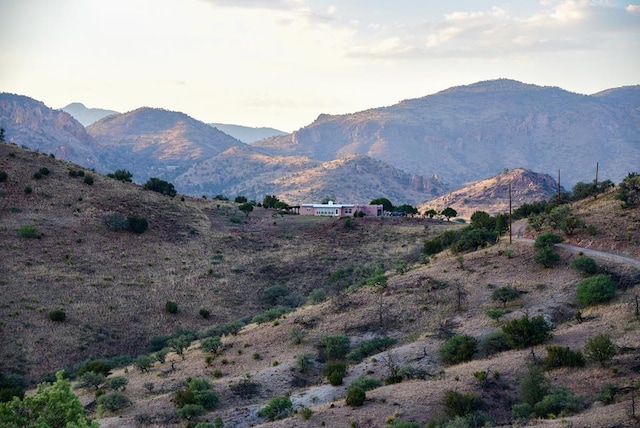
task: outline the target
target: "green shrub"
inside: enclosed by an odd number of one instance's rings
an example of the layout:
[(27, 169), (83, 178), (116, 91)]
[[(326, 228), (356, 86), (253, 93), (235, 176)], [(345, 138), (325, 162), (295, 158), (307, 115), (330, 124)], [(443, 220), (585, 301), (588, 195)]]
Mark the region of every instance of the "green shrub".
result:
[(601, 401), (604, 405), (612, 404), (615, 400), (615, 396), (622, 392), (621, 388), (616, 385), (612, 384), (606, 384), (603, 388), (595, 397), (595, 401)]
[(591, 275), (596, 273), (598, 269), (597, 265), (594, 259), (586, 256), (579, 256), (571, 260), (570, 265), (571, 268), (576, 270), (586, 275)]
[(94, 177), (88, 174), (84, 176), (84, 180), (83, 180), (85, 184), (89, 185), (93, 185), (94, 181)]
[(178, 409), (178, 416), (183, 419), (190, 420), (196, 418), (205, 414), (206, 410), (203, 405), (189, 403), (184, 405)]
[(369, 391), (377, 388), (383, 385), (382, 384), (381, 380), (372, 377), (368, 377), (364, 375), (360, 375), (351, 382), (350, 385), (351, 386), (359, 387), (365, 391)]
[(18, 233), (20, 237), (25, 238), (40, 238), (41, 234), (37, 231), (36, 227), (32, 225), (23, 225), (18, 228)]
[(585, 346), (585, 354), (587, 358), (599, 362), (603, 367), (609, 363), (617, 353), (617, 350), (615, 346), (612, 342), (609, 335), (602, 333), (588, 340)]
[(512, 417), (517, 420), (525, 420), (530, 418), (534, 411), (533, 406), (527, 403), (520, 403), (512, 405)]
[(119, 181), (126, 182), (132, 182), (132, 173), (127, 170), (119, 169), (113, 173), (107, 174), (107, 177), (115, 179)]
[(187, 378), (186, 387), (182, 389), (177, 390), (173, 400), (176, 407), (181, 418), (188, 419), (199, 416), (214, 408), (219, 401), (217, 396), (211, 392), (212, 383), (207, 378), (201, 377), (195, 378)]
[(105, 376), (109, 376), (111, 370), (111, 366), (107, 363), (101, 360), (94, 360), (88, 362), (84, 364), (78, 369), (77, 374), (81, 375), (87, 372), (99, 373)]
[(39, 172), (35, 172), (32, 177), (33, 179), (38, 180), (42, 178), (42, 174), (38, 171)]
[(78, 176), (78, 172), (75, 170), (69, 170), (68, 175), (73, 178), (77, 177)]
[(350, 350), (350, 338), (344, 335), (334, 335), (332, 336), (323, 336), (320, 341), (320, 345), (324, 348), (324, 354), (328, 360), (344, 359)]
[(562, 237), (551, 232), (546, 232), (537, 236), (534, 243), (534, 247), (537, 249), (545, 248), (554, 246), (556, 244), (563, 242), (563, 238)]
[(171, 301), (167, 301), (165, 304), (165, 311), (171, 314), (176, 314), (178, 311), (178, 306), (176, 302)]
[(282, 419), (287, 417), (291, 414), (293, 409), (293, 405), (289, 397), (283, 396), (278, 396), (271, 399), (267, 405), (261, 409), (260, 414), (264, 417), (271, 421)]
[(6, 171), (2, 170), (0, 170), (0, 182), (3, 182), (7, 180), (8, 179), (8, 175)]
[(551, 338), (551, 328), (541, 315), (530, 319), (526, 315), (521, 318), (509, 321), (501, 328), (506, 336), (507, 342), (511, 348), (517, 348), (519, 349), (540, 344)]
[(128, 216), (127, 221), (129, 226), (129, 230), (135, 233), (140, 234), (144, 233), (148, 227), (148, 223), (146, 219), (141, 217), (133, 216)]
[(357, 386), (351, 386), (347, 389), (346, 404), (353, 407), (358, 407), (363, 405), (366, 399), (366, 395), (365, 391), (361, 388)]
[(323, 302), (327, 299), (327, 294), (325, 290), (323, 289), (318, 288), (313, 290), (309, 293), (309, 294), (307, 298), (307, 304), (314, 305), (319, 304)]
[(576, 297), (580, 305), (587, 306), (611, 300), (614, 296), (616, 291), (616, 285), (610, 276), (602, 274), (587, 278), (580, 281), (577, 286), (577, 292)]
[(583, 354), (579, 351), (574, 351), (567, 347), (555, 346), (549, 346), (546, 348), (547, 354), (543, 361), (543, 366), (545, 370), (549, 370), (561, 367), (583, 367), (585, 364), (585, 360)]
[(504, 309), (490, 308), (485, 311), (486, 315), (491, 318), (497, 321), (502, 317), (507, 314), (511, 312), (511, 311)]
[(212, 352), (214, 353), (218, 351), (222, 346), (222, 342), (220, 338), (221, 337), (216, 336), (214, 337), (208, 337), (204, 339), (201, 340), (201, 349), (206, 352)]
[(117, 391), (113, 391), (105, 393), (97, 398), (97, 404), (110, 411), (117, 411), (127, 407), (131, 405), (131, 400), (125, 395), (121, 392)]
[(301, 373), (307, 373), (313, 368), (314, 364), (314, 360), (312, 354), (297, 354), (295, 358), (296, 358), (296, 365), (298, 369)]
[(199, 314), (202, 318), (207, 319), (208, 319), (210, 315), (210, 311), (204, 308), (202, 308), (199, 310)]
[(266, 310), (261, 313), (256, 315), (252, 318), (252, 322), (260, 324), (263, 323), (273, 321), (278, 319), (284, 315), (292, 311), (292, 309), (287, 307), (280, 306), (276, 306)]
[(303, 341), (306, 336), (307, 336), (308, 332), (298, 326), (293, 326), (290, 330), (290, 336), (291, 340), (294, 345), (300, 345)]
[(66, 314), (64, 310), (60, 309), (56, 309), (49, 312), (49, 317), (51, 321), (58, 322), (63, 322), (66, 318)]
[(128, 383), (128, 379), (123, 376), (115, 376), (111, 378), (107, 378), (105, 382), (104, 381), (105, 387), (105, 388), (116, 391), (117, 390), (125, 390)]
[(100, 385), (105, 381), (105, 376), (99, 373), (95, 373), (91, 371), (89, 371), (82, 374), (79, 379), (78, 384), (79, 388), (94, 388), (97, 390)]
[(38, 172), (43, 176), (49, 175), (50, 171), (47, 167), (42, 167)]
[(560, 256), (557, 252), (553, 247), (543, 247), (538, 249), (534, 255), (534, 262), (539, 264), (546, 268), (549, 268), (553, 266), (558, 264), (560, 260)]
[(487, 334), (481, 338), (478, 344), (478, 350), (482, 355), (486, 356), (490, 356), (511, 349), (507, 339), (507, 336), (502, 329), (497, 329)]
[(484, 407), (484, 403), (480, 397), (473, 393), (461, 393), (450, 390), (445, 392), (444, 401), (445, 413), (452, 418), (459, 416), (464, 417), (481, 409)]
[(262, 294), (262, 300), (263, 304), (270, 307), (279, 305), (280, 306), (289, 306), (289, 297), (291, 292), (286, 286), (277, 284), (269, 287), (264, 290)]
[(384, 351), (396, 342), (395, 339), (385, 336), (377, 337), (362, 342), (355, 348), (346, 355), (347, 358), (357, 363), (367, 357)]
[(139, 355), (134, 361), (134, 365), (139, 371), (143, 373), (148, 371), (149, 368), (153, 365), (154, 361), (150, 356), (144, 355)]
[(447, 364), (457, 364), (462, 362), (471, 360), (477, 349), (478, 341), (470, 335), (455, 335), (445, 342), (438, 352), (443, 361)]
[(493, 291), (492, 296), (492, 300), (502, 302), (504, 308), (506, 307), (506, 303), (513, 300), (520, 298), (520, 292), (514, 288), (508, 287), (501, 287)]
[(173, 197), (177, 194), (173, 184), (158, 178), (152, 177), (143, 185), (144, 188), (149, 190)]
[(548, 383), (541, 370), (536, 365), (531, 364), (527, 366), (527, 371), (524, 377), (520, 382), (519, 387), (519, 396), (521, 401), (528, 404), (533, 408), (537, 402), (541, 401), (546, 394), (548, 393), (549, 389)]
[(552, 418), (560, 416), (565, 416), (576, 413), (582, 409), (581, 398), (565, 388), (557, 388), (551, 393), (545, 396), (538, 402), (533, 407), (536, 416), (544, 418)]
[(129, 229), (129, 224), (127, 218), (123, 215), (119, 213), (108, 213), (103, 218), (103, 224), (108, 228), (115, 231), (125, 230)]
[(329, 381), (332, 386), (338, 386), (342, 384), (344, 376), (346, 375), (347, 367), (346, 363), (343, 361), (329, 361), (325, 367), (323, 372)]
[(301, 409), (301, 415), (304, 420), (309, 420), (311, 417), (313, 413), (312, 409), (305, 407)]
[(24, 193), (27, 195), (32, 193), (32, 188), (29, 186), (25, 186), (24, 189)]

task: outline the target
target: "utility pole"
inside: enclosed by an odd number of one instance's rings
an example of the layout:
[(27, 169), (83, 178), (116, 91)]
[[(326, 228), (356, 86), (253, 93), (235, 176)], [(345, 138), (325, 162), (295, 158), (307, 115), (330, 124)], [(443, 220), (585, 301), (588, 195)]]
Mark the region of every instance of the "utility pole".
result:
[(510, 182), (509, 185), (509, 243), (512, 244), (512, 186)]
[(557, 181), (558, 187), (558, 189), (557, 202), (559, 206), (561, 203), (561, 196), (560, 173), (560, 169), (558, 169), (558, 183)]

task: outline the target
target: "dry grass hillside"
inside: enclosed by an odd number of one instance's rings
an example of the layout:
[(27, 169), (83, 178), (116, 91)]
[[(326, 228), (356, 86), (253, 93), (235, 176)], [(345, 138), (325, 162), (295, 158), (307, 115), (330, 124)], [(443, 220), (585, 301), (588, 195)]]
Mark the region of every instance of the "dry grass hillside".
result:
[[(96, 408), (94, 388), (75, 390), (103, 427), (183, 426), (200, 421), (222, 421), (225, 427), (383, 427), (395, 421), (427, 422), (448, 420), (444, 398), (446, 391), (472, 392), (484, 402), (483, 410), (498, 426), (632, 427), (638, 423), (637, 389), (640, 367), (640, 320), (636, 306), (640, 269), (631, 264), (596, 258), (600, 270), (613, 274), (621, 287), (609, 303), (580, 308), (576, 299), (576, 286), (583, 276), (568, 266), (579, 250), (560, 248), (561, 264), (547, 269), (535, 263), (532, 243), (504, 238), (498, 244), (465, 255), (439, 254), (426, 263), (419, 255), (424, 240), (458, 224), (413, 218), (367, 218), (354, 220), (350, 228), (344, 219), (273, 216), (273, 212), (257, 209), (247, 219), (229, 202), (164, 196), (85, 171), (95, 178), (92, 186), (68, 174), (79, 167), (6, 144), (0, 146), (0, 169), (8, 173), (0, 200), (0, 248), (2, 371), (23, 371), (34, 381), (42, 374), (88, 358), (142, 352), (149, 339), (181, 329), (201, 331), (214, 324), (250, 316), (262, 310), (262, 291), (276, 284), (285, 285), (300, 304), (313, 289), (326, 289), (330, 297), (322, 303), (305, 305), (275, 321), (249, 324), (236, 334), (222, 337), (223, 348), (217, 352), (204, 352), (199, 341), (193, 341), (182, 357), (173, 351), (142, 374), (132, 365), (112, 369), (111, 377), (122, 376), (129, 382), (123, 393), (132, 400), (131, 406), (113, 412)], [(554, 414), (553, 418), (514, 422), (511, 411), (528, 364), (545, 358), (548, 344), (580, 350), (598, 333), (610, 334), (618, 353), (605, 367), (588, 360), (585, 366), (544, 371), (547, 381), (579, 396), (577, 414)], [(638, 258), (640, 208), (623, 210), (610, 194), (576, 204), (575, 209), (595, 234), (580, 230), (566, 242)], [(467, 334), (481, 341), (496, 329), (524, 316), (542, 316), (553, 325), (553, 337), (543, 345), (491, 354), (476, 353), (471, 361), (447, 366), (437, 353), (449, 334)], [(332, 386), (322, 374), (327, 358), (319, 342), (329, 335), (346, 335), (354, 348), (373, 337), (393, 337), (395, 345), (349, 365), (342, 385)], [(213, 410), (189, 421), (179, 418), (174, 399), (190, 377), (207, 377), (219, 402)], [(110, 230), (102, 223), (106, 214), (114, 212), (147, 218), (150, 228), (141, 235)], [(380, 381), (381, 385), (367, 392), (361, 408), (345, 404), (346, 387), (360, 375)], [(276, 396), (289, 396), (294, 413), (283, 419), (269, 422), (259, 411)], [(503, 306), (491, 298), (499, 287), (514, 287), (521, 295)], [(373, 273), (371, 285), (355, 286), (372, 265), (383, 265), (387, 281)], [(49, 310), (63, 307), (68, 317), (61, 324), (49, 321)], [(26, 238), (17, 231), (24, 225), (35, 226), (38, 237)], [(488, 308), (509, 311), (497, 321), (486, 315)], [(169, 299), (178, 303), (178, 314), (165, 313), (164, 306)], [(398, 369), (403, 374), (401, 383), (383, 384)], [(37, 181), (31, 176), (45, 166), (51, 172)], [(303, 354), (309, 355), (304, 373), (298, 361)], [(211, 311), (209, 320), (198, 316), (200, 307)], [(603, 400), (601, 392), (614, 391), (611, 400)], [(31, 185), (33, 192), (26, 195), (23, 187)], [(488, 379), (478, 380), (483, 371)]]

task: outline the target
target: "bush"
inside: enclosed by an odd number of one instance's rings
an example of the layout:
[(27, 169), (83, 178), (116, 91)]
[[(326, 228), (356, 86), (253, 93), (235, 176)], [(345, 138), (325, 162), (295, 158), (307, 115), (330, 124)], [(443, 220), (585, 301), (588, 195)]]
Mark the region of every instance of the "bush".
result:
[(481, 354), (486, 356), (490, 356), (510, 349), (510, 346), (507, 339), (507, 336), (502, 329), (497, 329), (487, 334), (481, 338), (478, 345), (478, 349)]
[(502, 302), (505, 307), (507, 302), (520, 298), (520, 292), (513, 288), (509, 287), (501, 287), (497, 289), (492, 293), (492, 300)]
[(338, 386), (342, 384), (344, 376), (346, 375), (347, 366), (344, 361), (329, 361), (324, 370), (324, 374), (327, 378), (332, 386)]
[(616, 291), (616, 285), (610, 276), (602, 274), (587, 278), (586, 278), (579, 282), (577, 286), (577, 293), (576, 297), (580, 305), (587, 306), (611, 300), (614, 296)]
[(40, 238), (41, 234), (37, 231), (36, 227), (32, 225), (23, 225), (18, 228), (18, 233), (20, 237), (25, 238)]
[(146, 219), (141, 217), (133, 216), (129, 216), (127, 219), (130, 230), (135, 233), (140, 234), (144, 233), (148, 227), (148, 223)]
[(463, 417), (482, 409), (484, 406), (482, 399), (473, 393), (469, 393), (465, 394), (450, 390), (445, 392), (444, 399), (445, 412), (449, 417), (454, 418), (458, 415)]
[(108, 228), (112, 230), (117, 231), (125, 230), (129, 229), (129, 223), (126, 217), (119, 213), (108, 213), (103, 218), (103, 224)]
[(382, 382), (378, 379), (372, 377), (368, 377), (364, 375), (360, 375), (351, 382), (350, 386), (358, 387), (365, 391), (369, 391), (377, 388), (382, 386)]
[(141, 372), (147, 372), (149, 368), (153, 365), (154, 361), (150, 356), (144, 355), (139, 355), (134, 361), (134, 366)]
[(597, 265), (594, 259), (586, 256), (579, 256), (574, 259), (572, 259), (570, 263), (570, 267), (586, 275), (591, 275), (596, 273), (598, 269)]
[(127, 170), (119, 169), (113, 173), (107, 174), (107, 177), (115, 179), (119, 181), (126, 182), (132, 182), (132, 173)]
[(533, 408), (536, 416), (544, 418), (550, 418), (569, 415), (580, 411), (582, 407), (581, 398), (565, 388), (557, 388), (550, 394), (544, 396), (542, 400), (536, 403)]
[(366, 395), (365, 391), (361, 388), (356, 386), (351, 386), (347, 389), (346, 404), (353, 407), (358, 407), (363, 405), (366, 399)]
[(502, 329), (506, 336), (507, 342), (511, 348), (524, 348), (540, 344), (551, 338), (551, 328), (546, 322), (542, 316), (537, 316), (531, 319), (525, 316), (519, 319), (512, 320), (505, 324)]
[(327, 294), (325, 290), (323, 289), (318, 288), (313, 290), (309, 293), (309, 294), (307, 298), (307, 304), (313, 305), (318, 304), (324, 302), (327, 298)]
[(178, 416), (183, 419), (190, 420), (197, 417), (201, 416), (206, 413), (206, 409), (201, 405), (188, 403), (190, 404), (186, 404), (178, 409)]
[(616, 346), (612, 343), (609, 335), (603, 333), (597, 335), (589, 340), (585, 346), (585, 354), (587, 358), (599, 362), (603, 367), (609, 363), (617, 353)]
[(204, 308), (202, 308), (199, 310), (199, 314), (202, 318), (207, 319), (208, 319), (210, 315), (210, 311)]
[(79, 379), (78, 386), (82, 388), (94, 388), (97, 390), (100, 385), (105, 381), (105, 376), (102, 374), (89, 371), (82, 374)]
[(176, 314), (178, 311), (178, 306), (176, 302), (171, 301), (167, 301), (165, 304), (165, 311), (171, 314)]
[(38, 180), (42, 178), (42, 174), (38, 171), (39, 172), (35, 172), (32, 177), (33, 179)]
[(49, 312), (49, 317), (51, 321), (58, 322), (63, 322), (66, 318), (66, 314), (64, 310), (60, 309), (56, 309)]
[(551, 232), (546, 232), (537, 236), (534, 243), (534, 247), (537, 249), (551, 247), (556, 244), (563, 242), (563, 238), (562, 237)]
[(32, 193), (33, 189), (29, 186), (25, 186), (24, 189), (24, 193), (27, 195)]
[(512, 417), (517, 420), (522, 419), (529, 419), (533, 412), (533, 406), (527, 403), (520, 403), (512, 405)]
[(263, 408), (261, 409), (260, 414), (264, 417), (271, 421), (282, 419), (287, 417), (291, 414), (293, 409), (293, 405), (289, 397), (283, 396), (279, 396), (270, 400), (268, 404)]
[(359, 362), (365, 358), (380, 352), (384, 351), (396, 342), (395, 339), (385, 336), (380, 337), (376, 337), (372, 339), (361, 342), (356, 348), (349, 352), (346, 356), (350, 361)]
[(553, 247), (543, 247), (538, 249), (534, 255), (534, 262), (539, 264), (546, 268), (549, 268), (553, 266), (558, 264), (560, 260), (560, 256), (557, 252)]
[(583, 367), (585, 364), (585, 360), (583, 354), (579, 351), (574, 351), (567, 347), (555, 346), (549, 346), (546, 348), (547, 354), (543, 361), (543, 366), (545, 370), (549, 370), (561, 367)]
[(126, 387), (128, 383), (128, 379), (122, 376), (114, 376), (116, 377), (109, 378), (104, 382), (105, 386), (105, 388), (116, 391), (117, 390), (125, 390)]
[(211, 383), (207, 378), (201, 377), (196, 378), (188, 378), (184, 389), (177, 390), (173, 400), (176, 407), (181, 418), (188, 419), (199, 416), (214, 408), (219, 401), (217, 396), (211, 392)]
[(275, 285), (264, 289), (262, 296), (262, 303), (268, 306), (285, 305), (289, 305), (289, 297), (291, 292), (286, 286), (280, 285)]
[(222, 342), (220, 338), (221, 337), (216, 336), (214, 337), (208, 337), (202, 340), (201, 341), (201, 349), (206, 352), (212, 352), (214, 353), (218, 351), (222, 346)]
[(474, 353), (476, 352), (478, 343), (476, 339), (468, 335), (455, 335), (445, 342), (439, 350), (439, 355), (446, 364), (457, 364), (462, 362), (471, 360)]
[(0, 170), (0, 182), (3, 182), (7, 180), (8, 179), (8, 175), (6, 171)]
[(276, 306), (266, 310), (261, 313), (256, 315), (252, 318), (252, 322), (260, 324), (263, 323), (275, 320), (292, 311), (292, 309), (287, 307), (280, 306)]
[(109, 375), (111, 370), (111, 366), (105, 362), (101, 360), (94, 360), (88, 362), (81, 366), (81, 367), (77, 372), (78, 375), (81, 375), (87, 372), (99, 373), (105, 376), (105, 377)]
[(87, 175), (84, 176), (84, 183), (88, 185), (92, 185), (94, 183), (94, 179), (93, 176), (87, 174)]
[(485, 311), (485, 315), (489, 316), (488, 317), (497, 321), (502, 317), (510, 312), (509, 310), (503, 309), (490, 308)]
[(342, 335), (335, 335), (331, 336), (323, 336), (320, 341), (321, 346), (324, 348), (324, 353), (327, 359), (331, 360), (340, 359), (344, 359), (350, 350), (350, 340), (348, 336)]
[(121, 392), (117, 391), (111, 391), (113, 392), (108, 392), (102, 395), (97, 398), (97, 404), (110, 411), (117, 411), (122, 409), (131, 405), (131, 400), (125, 395)]
[(158, 178), (152, 177), (143, 185), (144, 188), (149, 190), (173, 197), (177, 194), (173, 184)]
[(547, 394), (549, 389), (547, 380), (541, 370), (536, 366), (531, 364), (527, 366), (527, 371), (519, 386), (519, 395), (522, 402), (526, 403), (532, 407), (538, 402)]

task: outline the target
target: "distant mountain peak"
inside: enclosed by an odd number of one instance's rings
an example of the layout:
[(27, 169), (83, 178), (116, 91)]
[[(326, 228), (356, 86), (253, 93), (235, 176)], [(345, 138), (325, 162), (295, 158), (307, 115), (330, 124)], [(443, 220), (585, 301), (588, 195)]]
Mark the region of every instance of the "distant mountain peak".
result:
[(105, 117), (119, 113), (117, 111), (98, 108), (87, 108), (82, 102), (73, 102), (62, 108), (61, 109), (74, 117), (79, 123), (86, 127)]

